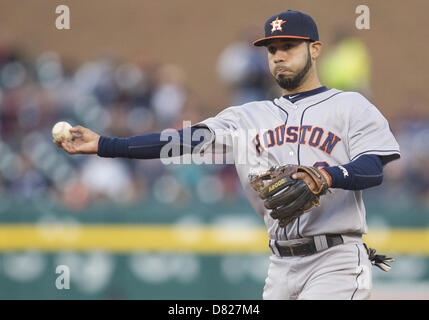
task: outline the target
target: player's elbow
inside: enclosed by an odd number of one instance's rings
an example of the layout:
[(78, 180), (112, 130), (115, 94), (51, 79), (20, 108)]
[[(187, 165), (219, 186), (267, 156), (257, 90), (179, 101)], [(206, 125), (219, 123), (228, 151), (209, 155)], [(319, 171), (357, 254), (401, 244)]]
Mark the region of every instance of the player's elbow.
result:
[(383, 173), (375, 175), (370, 176), (360, 177), (355, 181), (354, 186), (355, 187), (349, 189), (353, 190), (362, 190), (378, 186), (382, 184), (383, 178)]
[(383, 173), (380, 174), (380, 175), (376, 177), (375, 181), (375, 185), (373, 186), (378, 186), (382, 184), (383, 180)]

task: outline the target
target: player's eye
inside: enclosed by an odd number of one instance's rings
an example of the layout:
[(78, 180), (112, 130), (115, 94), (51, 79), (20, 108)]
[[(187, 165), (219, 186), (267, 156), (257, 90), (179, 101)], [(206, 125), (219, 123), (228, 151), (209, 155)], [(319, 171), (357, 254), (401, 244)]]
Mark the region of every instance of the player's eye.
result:
[(287, 50), (295, 46), (294, 45), (294, 44), (287, 43), (289, 44), (284, 44), (282, 47), (283, 50)]
[(269, 49), (268, 50), (270, 54), (275, 54), (275, 53), (277, 49), (275, 47), (271, 46), (267, 48)]

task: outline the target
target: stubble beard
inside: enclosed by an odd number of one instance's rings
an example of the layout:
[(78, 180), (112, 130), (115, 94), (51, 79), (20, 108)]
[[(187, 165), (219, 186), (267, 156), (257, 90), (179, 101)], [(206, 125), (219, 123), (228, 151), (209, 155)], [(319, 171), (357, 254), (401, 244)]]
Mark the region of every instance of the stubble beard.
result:
[(307, 59), (306, 64), (302, 70), (301, 70), (295, 75), (291, 77), (288, 77), (282, 74), (275, 78), (278, 84), (281, 88), (286, 90), (289, 91), (293, 90), (299, 87), (308, 73), (312, 65), (311, 57), (310, 52), (308, 47), (307, 55)]

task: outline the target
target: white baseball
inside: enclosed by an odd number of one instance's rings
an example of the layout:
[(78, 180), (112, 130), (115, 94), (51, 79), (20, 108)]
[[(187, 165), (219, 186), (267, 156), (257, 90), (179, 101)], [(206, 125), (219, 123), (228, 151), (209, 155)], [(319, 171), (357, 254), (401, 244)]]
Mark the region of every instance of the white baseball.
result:
[(72, 127), (68, 122), (62, 121), (61, 122), (57, 122), (53, 127), (52, 130), (52, 134), (53, 138), (57, 141), (61, 141), (61, 136), (64, 136), (66, 140), (71, 140), (73, 137), (72, 133), (68, 130), (72, 128)]

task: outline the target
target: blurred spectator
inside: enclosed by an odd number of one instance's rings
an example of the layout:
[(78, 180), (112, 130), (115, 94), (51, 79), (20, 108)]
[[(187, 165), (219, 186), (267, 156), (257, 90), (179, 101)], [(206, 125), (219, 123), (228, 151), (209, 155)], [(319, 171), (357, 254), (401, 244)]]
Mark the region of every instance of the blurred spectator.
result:
[(89, 191), (93, 199), (98, 199), (109, 198), (117, 202), (128, 202), (134, 198), (135, 194), (132, 182), (132, 177), (131, 173), (124, 163), (120, 160), (107, 158), (91, 157), (83, 163), (81, 174), (81, 182)]
[(62, 200), (65, 206), (69, 209), (73, 211), (79, 211), (85, 209), (88, 205), (91, 200), (90, 190), (82, 183), (79, 174), (79, 176), (75, 177), (69, 181), (66, 185), (63, 190), (62, 196)]
[(229, 88), (231, 93), (230, 105), (240, 105), (251, 101), (269, 99), (273, 86), (272, 77), (268, 69), (267, 59), (265, 50), (252, 46), (251, 43), (260, 36), (259, 28), (247, 27), (242, 33), (238, 40), (227, 46), (219, 56), (217, 66), (217, 71), (220, 78)]
[(183, 70), (176, 66), (172, 65), (164, 65), (166, 66), (161, 66), (157, 75), (157, 84), (158, 84), (153, 93), (151, 104), (154, 110), (156, 116), (162, 128), (166, 128), (172, 126), (182, 110), (186, 101), (187, 93), (185, 86), (185, 75)]
[(16, 176), (14, 178), (10, 183), (9, 190), (11, 194), (14, 198), (19, 200), (26, 199), (30, 199), (34, 197), (39, 197), (44, 195), (48, 190), (49, 186), (49, 182), (33, 164), (31, 159), (24, 155), (22, 155), (17, 159), (19, 159), (18, 166), (18, 172), (16, 172)]

